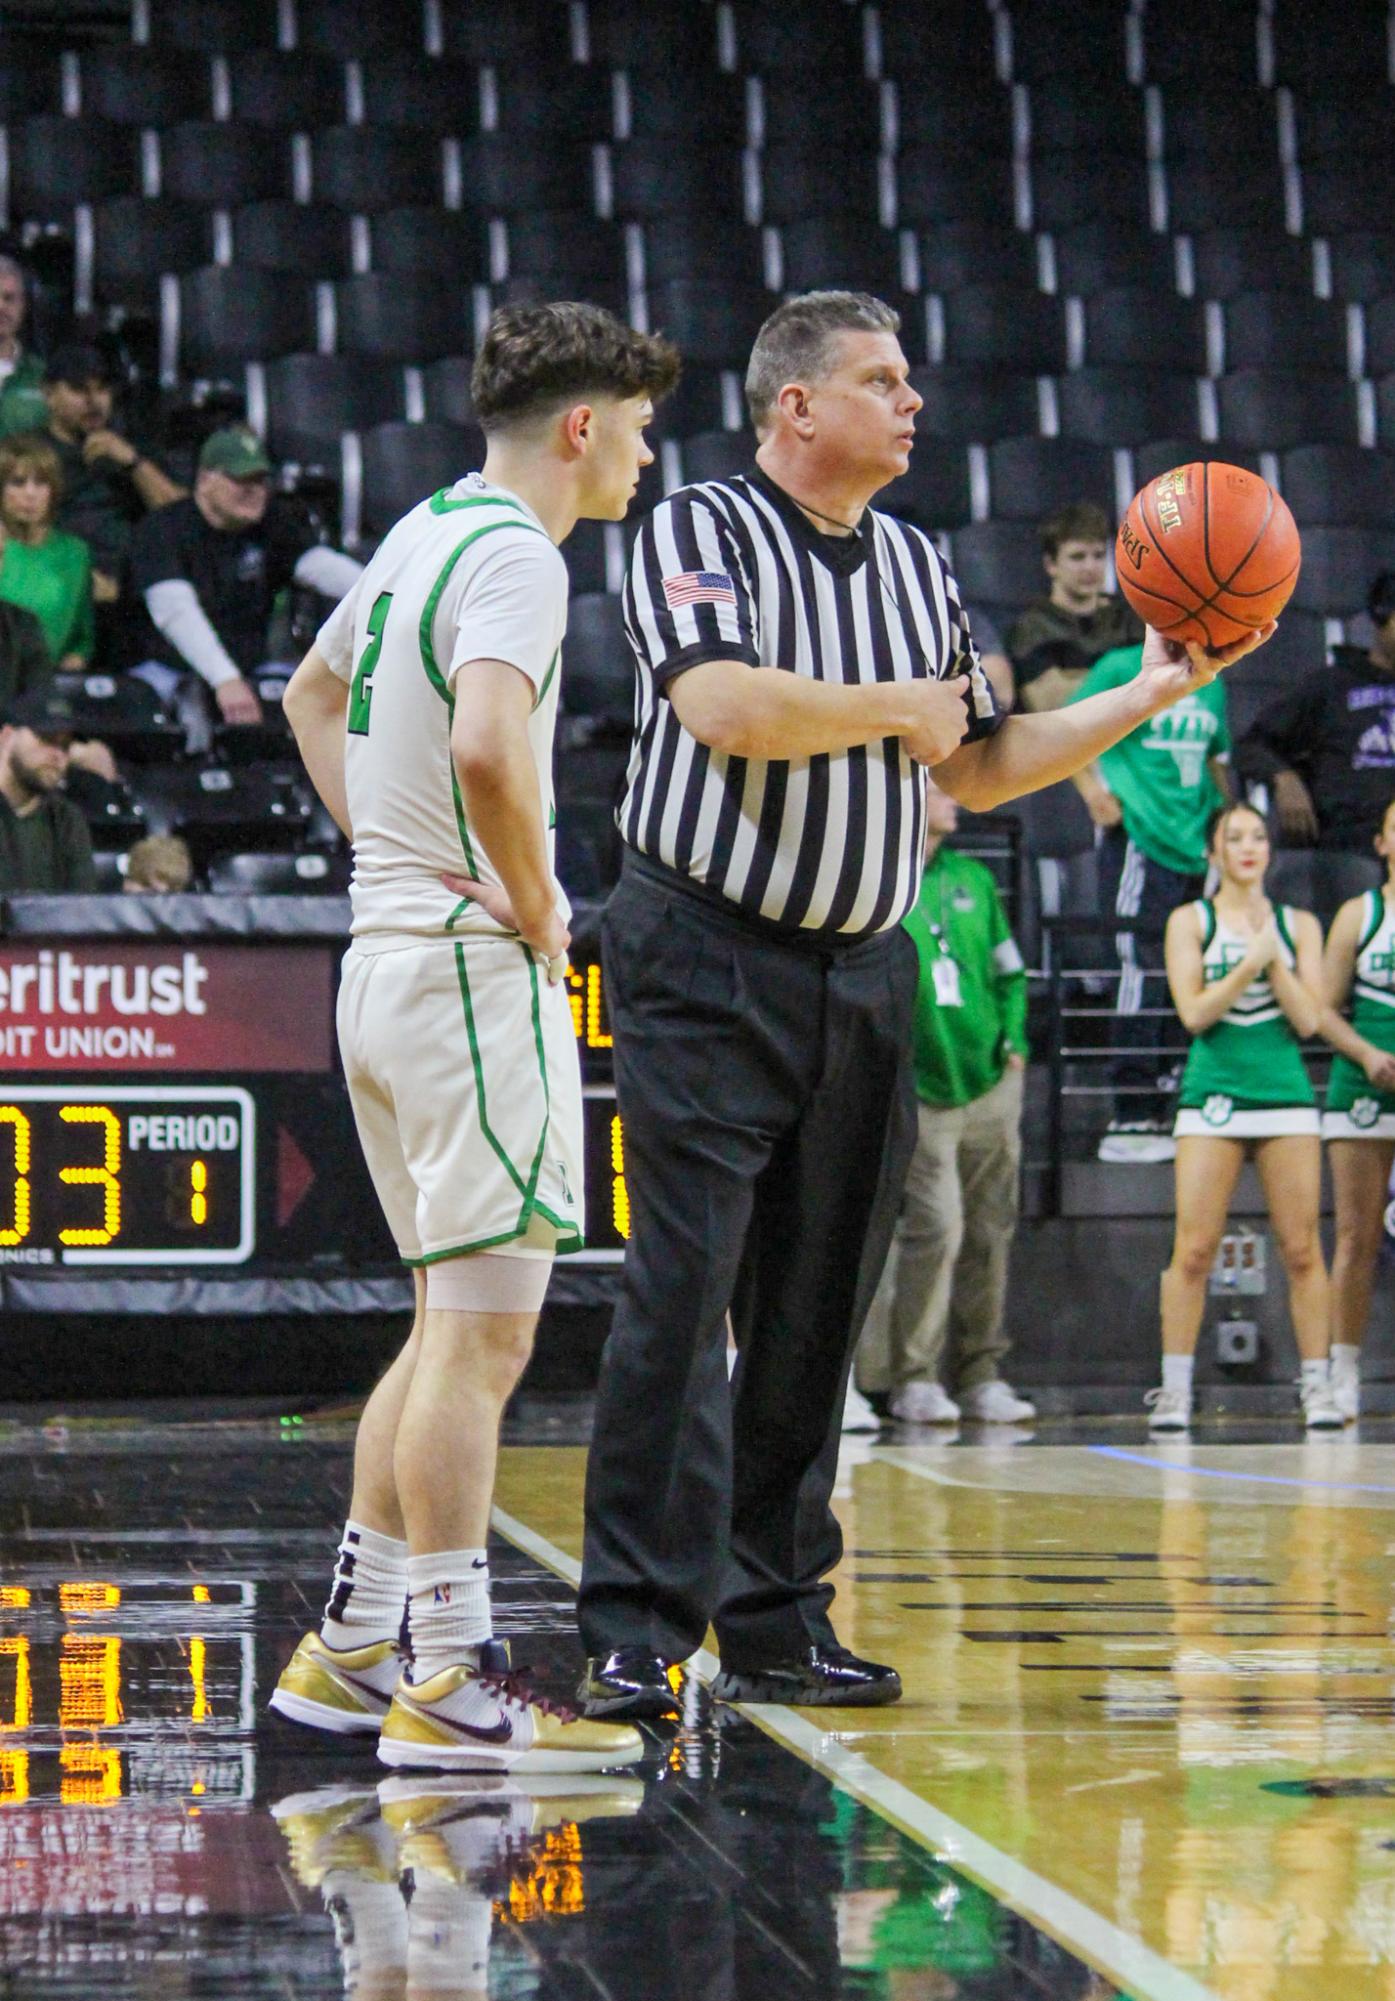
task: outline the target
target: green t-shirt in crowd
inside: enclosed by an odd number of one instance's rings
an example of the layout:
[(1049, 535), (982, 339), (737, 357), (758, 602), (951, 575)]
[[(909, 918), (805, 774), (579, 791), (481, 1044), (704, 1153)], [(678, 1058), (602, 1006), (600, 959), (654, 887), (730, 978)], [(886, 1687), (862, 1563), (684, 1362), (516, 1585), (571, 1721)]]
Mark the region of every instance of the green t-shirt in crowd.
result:
[(0, 378), (0, 437), (43, 431), (48, 423), (48, 407), (43, 391), (44, 365), (38, 356), (22, 350), (14, 366)]
[(17, 815), (6, 800), (0, 796), (0, 893), (96, 892), (97, 882), (89, 831), (82, 813), (72, 801), (58, 794), (48, 793), (29, 814)]
[[(1097, 759), (1100, 775), (1121, 804), (1124, 833), (1149, 858), (1176, 873), (1200, 874), (1206, 867), (1206, 826), (1213, 812), (1224, 802), (1209, 769), (1209, 760), (1229, 753), (1231, 746), (1223, 683), (1218, 678), (1142, 724)], [(1131, 683), (1142, 665), (1141, 645), (1107, 652), (1091, 667), (1073, 701)]]
[(982, 1096), (1001, 1079), (1010, 1051), (1026, 1057), (1026, 973), (992, 875), (983, 864), (942, 844), (926, 866), (916, 904), (903, 922), (918, 951), (919, 978), (914, 1031), (914, 1062), (917, 1094), (924, 1103), (944, 1108), (962, 1106)]
[(90, 556), (86, 543), (74, 536), (53, 529), (41, 544), (31, 546), (7, 538), (0, 564), (0, 598), (30, 610), (38, 619), (55, 665), (71, 654), (90, 661), (95, 639)]

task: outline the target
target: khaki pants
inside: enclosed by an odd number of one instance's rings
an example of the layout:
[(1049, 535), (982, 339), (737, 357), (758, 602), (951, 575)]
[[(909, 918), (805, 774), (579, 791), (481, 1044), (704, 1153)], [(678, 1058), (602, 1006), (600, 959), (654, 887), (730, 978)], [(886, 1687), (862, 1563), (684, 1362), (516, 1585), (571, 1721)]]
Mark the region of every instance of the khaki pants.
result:
[(963, 1107), (943, 1109), (920, 1104), (917, 1146), (908, 1175), (894, 1242), (872, 1304), (858, 1350), (856, 1372), (859, 1387), (868, 1392), (896, 1391), (912, 1381), (937, 1380), (959, 1393), (994, 1379), (1008, 1346), (1003, 1327), (1009, 1253), (1019, 1211), (1020, 1126), (1024, 1072), (1010, 1067), (992, 1089)]

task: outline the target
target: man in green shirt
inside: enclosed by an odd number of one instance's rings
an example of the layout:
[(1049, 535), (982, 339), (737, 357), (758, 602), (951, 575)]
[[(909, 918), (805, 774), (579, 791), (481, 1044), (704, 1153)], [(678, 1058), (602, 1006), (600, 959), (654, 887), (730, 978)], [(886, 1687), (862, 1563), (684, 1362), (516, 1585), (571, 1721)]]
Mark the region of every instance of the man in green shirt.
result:
[[(920, 1128), (892, 1249), (857, 1352), (857, 1382), (864, 1393), (890, 1392), (891, 1417), (907, 1423), (951, 1423), (963, 1416), (983, 1421), (1026, 1422), (1036, 1413), (997, 1373), (1008, 1345), (1003, 1328), (1009, 1252), (1018, 1214), (1021, 1109), (1026, 1058), (1026, 976), (993, 878), (986, 866), (943, 845), (958, 825), (955, 802), (929, 786), (924, 872), (918, 902), (904, 922), (917, 950), (920, 974), (914, 1030), (914, 1063)], [(955, 1396), (948, 1394), (945, 1373), (952, 1374)]]
[(82, 730), (82, 719), (72, 699), (53, 690), (44, 690), (9, 702), (0, 731), (0, 893), (96, 892), (97, 883), (89, 831), (80, 809), (61, 794), (73, 740)]
[[(1158, 1046), (1180, 1049), (1180, 1028), (1171, 1015), (1163, 974), (1162, 935), (1171, 910), (1203, 893), (1206, 867), (1206, 829), (1212, 813), (1231, 796), (1227, 763), (1231, 746), (1223, 682), (1218, 678), (1136, 729), (1074, 778), (1098, 831), (1099, 914), (1123, 920), (1133, 928), (1115, 934), (1121, 968), (1115, 1029), (1115, 1115), (1099, 1145), (1099, 1159), (1116, 1162), (1169, 1160), (1175, 1151), (1166, 1095), (1159, 1087)], [(1074, 700), (1131, 682), (1140, 669), (1143, 648), (1132, 645), (1106, 653), (1092, 666)], [(1150, 1018), (1141, 1010), (1167, 1008), (1164, 1017)]]

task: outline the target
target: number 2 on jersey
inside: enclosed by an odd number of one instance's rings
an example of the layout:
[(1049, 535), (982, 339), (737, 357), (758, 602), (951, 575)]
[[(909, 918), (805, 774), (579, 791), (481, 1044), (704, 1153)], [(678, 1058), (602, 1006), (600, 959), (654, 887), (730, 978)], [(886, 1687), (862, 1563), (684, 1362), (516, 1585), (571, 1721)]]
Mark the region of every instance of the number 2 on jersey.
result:
[(369, 733), (372, 699), (371, 681), (382, 648), (384, 628), (392, 600), (392, 593), (384, 591), (377, 597), (370, 611), (367, 628), (368, 640), (354, 674), (351, 688), (347, 727), (348, 733), (365, 736)]

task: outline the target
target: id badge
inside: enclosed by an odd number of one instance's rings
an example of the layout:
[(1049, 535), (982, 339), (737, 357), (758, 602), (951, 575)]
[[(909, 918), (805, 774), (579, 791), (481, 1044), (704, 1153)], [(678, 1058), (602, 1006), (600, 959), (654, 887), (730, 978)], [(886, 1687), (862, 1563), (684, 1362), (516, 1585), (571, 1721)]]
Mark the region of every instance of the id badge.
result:
[(932, 963), (932, 974), (937, 1004), (943, 1007), (958, 1007), (962, 1005), (962, 998), (959, 967), (953, 959), (943, 956), (937, 956)]

